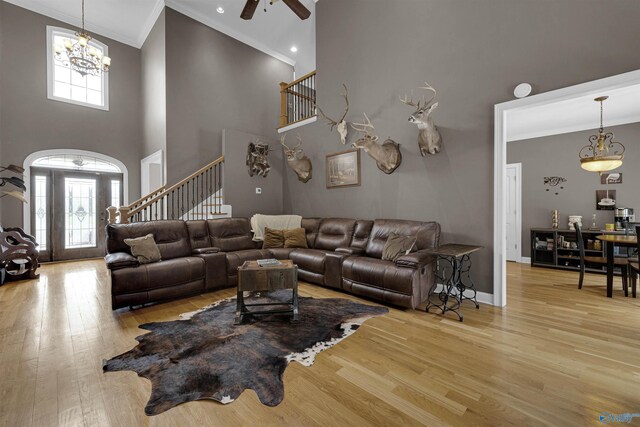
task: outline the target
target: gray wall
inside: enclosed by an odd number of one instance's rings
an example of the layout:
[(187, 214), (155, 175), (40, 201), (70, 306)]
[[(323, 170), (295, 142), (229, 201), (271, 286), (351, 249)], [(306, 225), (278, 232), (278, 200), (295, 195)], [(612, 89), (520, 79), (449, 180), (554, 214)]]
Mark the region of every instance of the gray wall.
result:
[[(232, 206), (234, 217), (249, 217), (256, 213), (267, 214), (281, 214), (283, 203), (283, 171), (284, 166), (283, 153), (279, 143), (266, 136), (251, 134), (240, 131), (225, 129), (223, 133), (223, 139), (222, 152), (225, 157), (225, 164), (223, 176), (225, 203)], [(246, 159), (248, 144), (257, 140), (268, 144), (273, 151), (268, 155), (271, 168), (267, 177), (256, 176), (250, 177), (246, 163)], [(262, 188), (262, 194), (256, 194), (256, 187)]]
[[(119, 159), (127, 166), (129, 173), (129, 197), (133, 200), (139, 196), (139, 182), (142, 133), (141, 124), (140, 50), (97, 35), (97, 38), (108, 45), (113, 64), (110, 73), (110, 111), (105, 111), (83, 107), (47, 99), (46, 26), (51, 25), (69, 28), (69, 25), (4, 2), (0, 1), (0, 37), (2, 41), (2, 56), (0, 62), (0, 92), (2, 96), (0, 107), (0, 128), (1, 156), (3, 164), (13, 163), (22, 165), (27, 155), (40, 150), (58, 148), (84, 149), (105, 154)], [(22, 204), (4, 198), (1, 203), (4, 225), (22, 225)]]
[[(630, 207), (636, 209), (640, 219), (640, 193), (637, 188), (640, 181), (640, 151), (636, 142), (640, 140), (640, 123), (605, 128), (608, 131), (614, 131), (615, 140), (622, 142), (627, 148), (622, 166), (614, 171), (623, 173), (623, 184), (602, 185), (599, 174), (585, 171), (579, 166), (578, 153), (579, 149), (588, 143), (587, 138), (598, 130), (578, 132), (519, 141), (509, 143), (507, 149), (508, 163), (522, 163), (522, 256), (530, 257), (530, 228), (551, 227), (551, 211), (555, 209), (559, 210), (559, 227), (566, 229), (569, 215), (583, 215), (583, 227), (590, 227), (592, 223), (592, 214), (597, 214), (597, 226), (603, 228), (605, 223), (613, 223), (614, 211), (596, 210), (596, 190), (616, 190), (617, 207)], [(545, 176), (560, 176), (566, 178), (566, 182), (554, 188), (544, 185)]]
[[(218, 157), (221, 153), (222, 130), (226, 128), (237, 129), (275, 139), (279, 115), (279, 82), (291, 80), (292, 67), (232, 38), (208, 27), (167, 7), (165, 13), (166, 24), (167, 158), (168, 183), (175, 182)], [(225, 168), (244, 167), (244, 163), (235, 166), (226, 161)]]
[[(381, 139), (390, 136), (401, 144), (404, 160), (399, 169), (390, 176), (377, 169), (373, 161), (363, 152), (362, 187), (326, 190), (323, 175), (325, 154), (343, 149), (335, 133), (331, 134), (323, 122), (301, 128), (306, 152), (314, 163), (315, 176), (308, 184), (288, 178), (285, 193), (285, 211), (308, 216), (345, 216), (365, 218), (389, 217), (438, 221), (442, 224), (443, 241), (480, 244), (486, 248), (474, 257), (473, 275), (479, 290), (492, 292), (493, 200), (493, 104), (512, 99), (512, 89), (522, 81), (531, 82), (539, 93), (640, 68), (637, 43), (640, 38), (640, 10), (636, 0), (621, 0), (614, 3), (594, 0), (498, 0), (484, 1), (462, 0), (406, 0), (393, 2), (386, 0), (323, 0), (317, 3), (317, 83), (319, 103), (329, 115), (339, 115), (343, 107), (339, 94), (342, 81), (348, 84), (351, 104), (348, 120), (362, 121), (362, 111), (367, 111)], [(416, 127), (406, 121), (412, 110), (398, 101), (398, 96), (422, 84), (425, 80), (437, 88), (440, 105), (433, 115), (445, 142), (441, 154), (423, 158), (418, 153)], [(599, 25), (591, 25), (595, 16)]]
[(163, 11), (156, 22), (141, 49), (142, 94), (143, 110), (143, 139), (142, 158), (160, 150), (166, 150), (166, 70), (165, 39), (166, 35), (165, 26), (165, 12)]

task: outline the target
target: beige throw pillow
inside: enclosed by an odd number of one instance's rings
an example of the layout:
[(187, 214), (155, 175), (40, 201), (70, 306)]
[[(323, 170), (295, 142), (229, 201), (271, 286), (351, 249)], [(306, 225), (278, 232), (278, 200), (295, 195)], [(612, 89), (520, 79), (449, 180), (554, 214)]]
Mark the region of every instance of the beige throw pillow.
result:
[(147, 234), (146, 236), (137, 238), (124, 239), (124, 242), (130, 247), (132, 255), (137, 258), (140, 264), (144, 264), (156, 262), (161, 260), (161, 256), (152, 234)]
[(417, 237), (415, 236), (403, 236), (395, 233), (391, 233), (388, 238), (383, 248), (382, 260), (396, 261), (400, 256), (408, 254), (415, 248)]

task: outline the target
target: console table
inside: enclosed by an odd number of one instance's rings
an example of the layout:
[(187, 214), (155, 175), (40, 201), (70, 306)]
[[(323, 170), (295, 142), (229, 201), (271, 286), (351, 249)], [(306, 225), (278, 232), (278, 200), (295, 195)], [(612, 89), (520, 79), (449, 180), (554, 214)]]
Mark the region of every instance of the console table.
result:
[[(279, 260), (280, 265), (270, 266), (259, 266), (256, 261), (246, 261), (238, 269), (237, 306), (236, 311), (235, 324), (238, 325), (242, 323), (245, 316), (252, 315), (283, 314), (291, 314), (293, 323), (298, 321), (298, 282), (297, 275), (298, 267), (290, 260)], [(248, 291), (252, 292), (257, 291), (273, 291), (279, 289), (292, 289), (292, 299), (287, 303), (257, 303), (247, 304), (244, 300), (244, 292)], [(287, 308), (263, 310), (249, 310), (248, 307), (265, 307), (268, 306), (278, 306)]]
[[(474, 284), (469, 275), (471, 265), (470, 254), (480, 250), (482, 246), (458, 244), (447, 244), (425, 251), (437, 258), (435, 269), (436, 282), (429, 292), (426, 309), (428, 313), (432, 307), (441, 310), (443, 317), (447, 311), (454, 312), (462, 323), (464, 318), (461, 309), (463, 301), (468, 300), (472, 301), (479, 310), (479, 305), (476, 297), (477, 293)], [(442, 284), (442, 289), (436, 293), (438, 284)], [(465, 296), (466, 291), (472, 292), (472, 296)], [(445, 266), (439, 268), (441, 261)]]

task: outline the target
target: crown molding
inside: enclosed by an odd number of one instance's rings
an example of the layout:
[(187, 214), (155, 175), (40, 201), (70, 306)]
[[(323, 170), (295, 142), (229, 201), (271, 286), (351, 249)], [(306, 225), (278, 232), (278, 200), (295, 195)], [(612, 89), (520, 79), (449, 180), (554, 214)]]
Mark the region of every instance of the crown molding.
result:
[(143, 27), (142, 33), (140, 35), (137, 41), (137, 45), (136, 47), (140, 48), (143, 46), (153, 27), (157, 21), (165, 6), (165, 0), (156, 0), (156, 3), (150, 15), (147, 19)]
[(293, 58), (282, 54), (270, 48), (263, 43), (251, 37), (245, 35), (227, 26), (214, 21), (214, 20), (201, 13), (194, 10), (190, 7), (175, 0), (166, 0), (165, 5), (209, 27), (225, 34), (233, 38), (258, 50), (292, 66), (295, 66), (296, 62)]

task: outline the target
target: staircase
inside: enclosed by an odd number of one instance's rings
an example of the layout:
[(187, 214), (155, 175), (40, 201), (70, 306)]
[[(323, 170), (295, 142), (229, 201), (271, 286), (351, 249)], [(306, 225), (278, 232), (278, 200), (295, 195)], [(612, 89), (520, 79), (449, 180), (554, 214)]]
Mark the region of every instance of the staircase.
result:
[(146, 195), (127, 206), (116, 207), (112, 206), (107, 209), (109, 223), (125, 223), (172, 219), (192, 220), (199, 219), (211, 219), (231, 216), (231, 206), (224, 204), (222, 176), (222, 170), (224, 162), (224, 155), (170, 187), (163, 186)]

